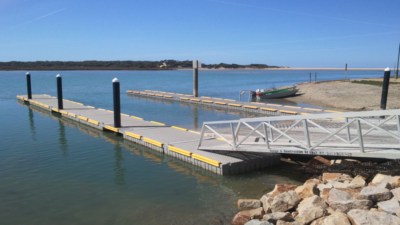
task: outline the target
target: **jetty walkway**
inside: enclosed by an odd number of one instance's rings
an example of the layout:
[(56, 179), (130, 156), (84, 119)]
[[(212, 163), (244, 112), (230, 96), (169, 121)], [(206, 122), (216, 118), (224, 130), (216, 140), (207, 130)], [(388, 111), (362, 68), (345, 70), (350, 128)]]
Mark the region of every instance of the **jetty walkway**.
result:
[(274, 116), (285, 115), (303, 115), (319, 113), (330, 113), (337, 112), (339, 111), (327, 110), (318, 108), (314, 108), (295, 106), (286, 105), (274, 104), (259, 102), (248, 102), (238, 101), (231, 99), (227, 99), (211, 97), (204, 96), (198, 97), (194, 97), (191, 95), (177, 93), (148, 90), (141, 91), (135, 90), (128, 90), (127, 93), (129, 95), (133, 95), (141, 97), (147, 97), (157, 99), (162, 99), (187, 103), (192, 104), (203, 105), (214, 108), (227, 109), (235, 111), (240, 111), (256, 113), (264, 115), (270, 115)]
[[(178, 159), (221, 175), (236, 174), (267, 167), (275, 165), (279, 163), (280, 155), (271, 153), (243, 153), (226, 151), (216, 153), (198, 149), (199, 141), (201, 137), (199, 132), (176, 126), (172, 126), (156, 121), (146, 121), (141, 118), (131, 115), (121, 114), (121, 127), (118, 128), (114, 127), (113, 118), (114, 112), (109, 110), (98, 108), (69, 100), (63, 99), (63, 109), (58, 109), (58, 98), (43, 94), (38, 94), (29, 99), (24, 95), (18, 95), (17, 99), (32, 107), (34, 107), (51, 112), (56, 116), (60, 116), (91, 127), (121, 135), (124, 139), (150, 148)], [(203, 136), (207, 141), (216, 145), (223, 140), (213, 135), (207, 137)]]

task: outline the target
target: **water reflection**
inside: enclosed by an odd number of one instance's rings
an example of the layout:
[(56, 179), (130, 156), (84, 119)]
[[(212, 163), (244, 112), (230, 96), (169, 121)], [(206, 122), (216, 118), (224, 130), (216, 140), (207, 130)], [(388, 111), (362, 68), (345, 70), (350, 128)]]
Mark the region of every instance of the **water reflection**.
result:
[(64, 123), (60, 120), (59, 121), (59, 145), (61, 150), (63, 154), (63, 156), (67, 156), (68, 149), (68, 145), (66, 136), (66, 132)]
[(124, 160), (121, 150), (122, 152), (122, 149), (119, 142), (118, 143), (114, 145), (114, 150), (115, 166), (114, 170), (115, 174), (114, 182), (118, 185), (124, 185), (126, 184), (125, 179), (125, 169), (123, 166), (123, 160)]
[(31, 108), (27, 108), (29, 109), (29, 124), (32, 136), (32, 138), (35, 142), (37, 140), (36, 137), (36, 130), (34, 120), (34, 114), (32, 109)]
[(197, 106), (193, 106), (195, 107), (192, 107), (192, 111), (193, 125), (194, 130), (198, 130), (200, 126), (199, 123), (199, 111)]

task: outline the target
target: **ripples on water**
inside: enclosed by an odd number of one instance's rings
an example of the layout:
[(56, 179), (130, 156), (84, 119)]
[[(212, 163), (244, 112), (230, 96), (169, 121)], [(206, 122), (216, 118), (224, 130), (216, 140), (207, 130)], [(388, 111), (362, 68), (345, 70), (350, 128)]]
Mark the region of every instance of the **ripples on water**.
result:
[[(15, 95), (26, 93), (24, 72), (14, 71), (12, 72), (0, 72), (0, 108), (1, 133), (0, 152), (0, 216), (1, 224), (108, 224), (228, 224), (236, 210), (235, 205), (237, 198), (258, 198), (265, 192), (269, 191), (275, 183), (287, 182), (298, 183), (305, 179), (302, 175), (288, 168), (281, 167), (273, 168), (240, 176), (221, 177), (188, 165), (182, 162), (128, 142), (117, 136), (92, 129), (38, 110), (32, 110), (16, 101)], [(104, 108), (112, 109), (111, 86), (111, 79), (118, 74), (122, 89), (122, 112), (173, 125), (178, 125), (193, 129), (199, 129), (203, 121), (214, 120), (235, 119), (246, 115), (222, 110), (217, 111), (203, 107), (127, 96), (123, 93), (128, 89), (148, 89), (191, 93), (191, 71), (73, 71), (62, 72), (65, 98)], [(298, 82), (308, 79), (308, 75), (284, 73), (279, 74), (262, 71), (254, 71), (214, 72), (200, 73), (200, 95), (238, 99), (240, 89), (257, 89), (262, 83), (266, 86), (272, 82), (282, 84)], [(55, 75), (60, 71), (32, 72), (33, 92), (55, 95)], [(377, 76), (377, 74), (357, 72), (353, 76)], [(330, 73), (325, 76), (331, 79), (336, 78)]]

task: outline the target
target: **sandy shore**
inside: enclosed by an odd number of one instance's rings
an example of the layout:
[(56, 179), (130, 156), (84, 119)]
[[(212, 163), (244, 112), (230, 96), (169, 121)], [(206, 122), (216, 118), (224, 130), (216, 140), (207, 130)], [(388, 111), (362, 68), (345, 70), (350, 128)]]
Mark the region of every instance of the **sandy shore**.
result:
[[(328, 81), (330, 82), (303, 83), (298, 85), (300, 95), (286, 99), (286, 100), (298, 103), (303, 103), (310, 104), (332, 109), (353, 111), (366, 110), (375, 110), (380, 109), (382, 87), (372, 85), (353, 83), (349, 81)], [(398, 80), (391, 78), (387, 103), (387, 109), (400, 109), (400, 78)], [(377, 80), (383, 80), (382, 79), (375, 79)]]

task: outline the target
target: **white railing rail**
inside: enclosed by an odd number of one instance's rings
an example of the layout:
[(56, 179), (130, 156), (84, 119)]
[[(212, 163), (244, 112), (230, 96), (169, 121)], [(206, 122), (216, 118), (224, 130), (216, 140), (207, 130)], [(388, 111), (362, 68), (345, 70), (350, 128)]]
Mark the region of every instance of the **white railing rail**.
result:
[[(306, 151), (311, 154), (322, 147), (333, 146), (341, 146), (342, 148), (357, 149), (363, 154), (366, 148), (375, 148), (400, 149), (400, 110), (380, 110), (378, 111), (350, 112), (317, 114), (307, 115), (286, 116), (253, 118), (225, 121), (205, 122), (202, 127), (200, 140), (198, 145), (199, 149), (211, 149), (217, 145), (221, 146), (226, 145), (226, 150), (241, 150), (252, 146), (261, 151), (270, 151), (277, 147), (290, 146), (301, 151)], [(205, 146), (205, 142), (210, 140), (209, 136), (213, 136), (221, 142), (212, 142), (213, 146)]]

